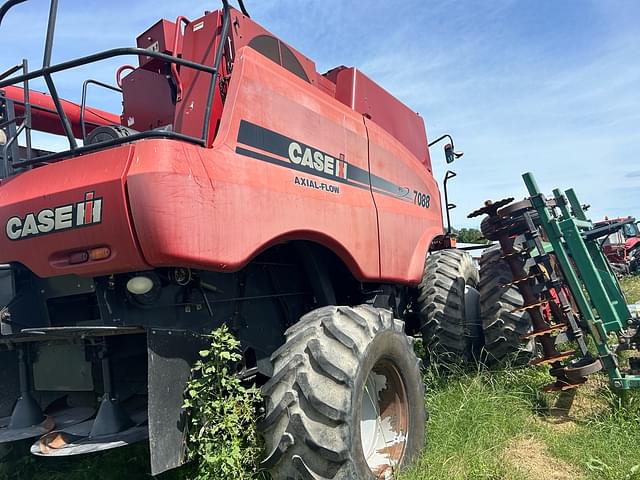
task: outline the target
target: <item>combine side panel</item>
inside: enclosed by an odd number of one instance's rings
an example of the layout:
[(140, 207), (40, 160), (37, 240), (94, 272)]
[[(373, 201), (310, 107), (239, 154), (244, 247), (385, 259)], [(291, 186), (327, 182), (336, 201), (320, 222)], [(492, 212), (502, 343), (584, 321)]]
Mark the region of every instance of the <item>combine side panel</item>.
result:
[(369, 137), (369, 147), (372, 190), (378, 212), (380, 234), (381, 276), (388, 281), (404, 283), (409, 282), (418, 283), (422, 275), (427, 252), (434, 237), (443, 233), (443, 226), (440, 199), (437, 183), (426, 167), (401, 144), (372, 121), (366, 120)]
[(245, 47), (239, 49), (220, 127), (213, 149), (207, 150), (185, 144), (169, 151), (162, 148), (148, 151), (151, 145), (139, 145), (127, 182), (134, 222), (145, 257), (154, 266), (185, 265), (220, 271), (234, 271), (241, 268), (260, 251), (271, 245), (293, 239), (311, 240), (325, 245), (340, 255), (359, 279), (379, 279), (378, 244), (375, 209), (369, 187), (366, 132), (361, 115), (337, 103), (319, 90), (252, 49)]
[(355, 68), (339, 67), (329, 72), (326, 77), (336, 84), (336, 98), (364, 116), (369, 138), (369, 154), (372, 190), (378, 212), (380, 233), (381, 277), (386, 280), (403, 283), (420, 281), (426, 253), (434, 237), (443, 233), (439, 191), (431, 172), (431, 162), (427, 146), (426, 132), (423, 119), (392, 95)]

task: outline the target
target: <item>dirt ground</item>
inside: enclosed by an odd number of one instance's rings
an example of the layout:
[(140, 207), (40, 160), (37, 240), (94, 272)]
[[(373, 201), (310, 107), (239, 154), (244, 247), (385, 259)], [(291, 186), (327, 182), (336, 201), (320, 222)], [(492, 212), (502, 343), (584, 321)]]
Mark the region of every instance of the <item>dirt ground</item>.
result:
[(560, 460), (549, 455), (544, 444), (540, 441), (533, 438), (521, 438), (512, 443), (503, 453), (503, 458), (513, 469), (527, 478), (533, 480), (579, 480), (584, 477), (570, 465)]

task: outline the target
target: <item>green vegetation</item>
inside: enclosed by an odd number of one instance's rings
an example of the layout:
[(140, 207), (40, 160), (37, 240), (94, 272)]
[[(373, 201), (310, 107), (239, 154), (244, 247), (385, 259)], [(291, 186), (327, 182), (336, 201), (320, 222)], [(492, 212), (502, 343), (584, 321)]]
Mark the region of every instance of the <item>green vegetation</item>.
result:
[(458, 242), (465, 243), (485, 244), (489, 242), (486, 240), (479, 229), (475, 228), (462, 228), (460, 229), (452, 229), (452, 233), (456, 236)]
[[(592, 379), (574, 394), (545, 394), (539, 389), (551, 380), (545, 369), (520, 368), (500, 370), (461, 370), (444, 374), (433, 369), (426, 372), (427, 394), (426, 400), (430, 413), (427, 437), (428, 445), (414, 468), (401, 474), (398, 480), (535, 480), (544, 479), (569, 480), (640, 480), (640, 391), (619, 396), (610, 391), (604, 377)], [(204, 353), (189, 393), (188, 406), (199, 411), (191, 430), (192, 443), (198, 445), (190, 453), (196, 462), (181, 471), (162, 476), (160, 480), (181, 480), (230, 478), (243, 479), (260, 478), (255, 463), (259, 458), (253, 419), (253, 409), (258, 398), (256, 390), (243, 388), (225, 367), (237, 358), (237, 343), (226, 331), (219, 331), (212, 338), (212, 348)], [(83, 458), (58, 460), (19, 456), (16, 451), (28, 448), (28, 444), (17, 446), (0, 464), (0, 480), (93, 480), (148, 479), (148, 450), (141, 445)], [(622, 284), (630, 302), (640, 300), (640, 277), (629, 277)], [(219, 395), (229, 395), (233, 402), (221, 401)], [(573, 402), (569, 411), (563, 409), (567, 400)], [(213, 374), (220, 369), (224, 382)]]
[(640, 442), (640, 401), (637, 394), (627, 396), (624, 401), (609, 391), (604, 378), (596, 378), (591, 385), (578, 390), (568, 413), (555, 407), (564, 400), (571, 399), (571, 394), (544, 394), (540, 388), (552, 380), (545, 369), (519, 368), (500, 371), (459, 371), (445, 379), (430, 372), (427, 376), (427, 401), (430, 411), (427, 448), (415, 466), (401, 475), (399, 480), (537, 480), (543, 478), (566, 480), (640, 480), (640, 459), (636, 449)]
[[(628, 392), (621, 397), (610, 390), (605, 377), (596, 377), (575, 392), (574, 398), (571, 394), (545, 394), (539, 389), (551, 380), (544, 369), (522, 368), (499, 371), (460, 371), (446, 377), (431, 372), (427, 374), (427, 402), (430, 412), (427, 437), (428, 445), (417, 465), (402, 475), (400, 480), (536, 480), (544, 478), (564, 480), (640, 480), (640, 392)], [(624, 278), (621, 284), (630, 303), (640, 300), (640, 276)], [(564, 409), (567, 400), (572, 405), (568, 411)]]
[(640, 275), (632, 275), (624, 277), (619, 281), (629, 304), (636, 303), (640, 301)]
[(230, 478), (237, 480), (245, 480), (266, 478), (266, 474), (260, 471), (259, 464), (263, 454), (256, 427), (256, 419), (262, 401), (259, 388), (246, 388), (230, 368), (242, 359), (239, 348), (241, 343), (223, 326), (211, 334), (211, 344), (209, 349), (200, 352), (201, 359), (196, 362), (193, 369), (194, 374), (187, 386), (184, 407), (190, 415), (189, 458), (195, 463), (192, 467), (194, 480), (214, 480)]
[(401, 480), (454, 479), (488, 479), (517, 478), (503, 460), (501, 455), (508, 443), (522, 433), (532, 429), (532, 412), (539, 408), (538, 388), (546, 382), (546, 374), (540, 371), (523, 369), (499, 372), (481, 371), (458, 371), (444, 378), (432, 372), (427, 373), (427, 404), (430, 415), (427, 434), (427, 447), (416, 466), (401, 476)]

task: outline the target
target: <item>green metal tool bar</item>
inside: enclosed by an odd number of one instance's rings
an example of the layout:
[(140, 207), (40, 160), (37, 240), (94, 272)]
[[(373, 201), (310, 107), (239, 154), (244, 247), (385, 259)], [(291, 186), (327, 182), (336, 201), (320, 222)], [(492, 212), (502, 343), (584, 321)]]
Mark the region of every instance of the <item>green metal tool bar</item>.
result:
[[(605, 265), (604, 268), (610, 277), (612, 281), (607, 283), (615, 286), (614, 290), (619, 297), (623, 299), (623, 307), (626, 311), (620, 312), (623, 315), (627, 315), (630, 313), (626, 304), (622, 290), (620, 288), (620, 284), (614, 279), (616, 278), (615, 274), (612, 270), (610, 264), (605, 259), (604, 255), (601, 250), (601, 246), (597, 245), (596, 247), (599, 253), (598, 256)], [(577, 198), (574, 189), (571, 188), (565, 191), (566, 196), (568, 199), (574, 216), (581, 220), (588, 220), (585, 213)]]
[[(601, 246), (598, 241), (594, 239), (585, 242), (587, 249), (597, 268), (599, 273), (603, 279), (603, 283), (608, 296), (611, 300), (613, 307), (616, 311), (620, 326), (619, 328), (614, 328), (608, 331), (618, 331), (626, 326), (627, 322), (631, 317), (626, 301), (616, 277), (602, 251)], [(586, 219), (585, 213), (581, 206), (573, 189), (570, 189), (565, 192), (566, 196), (570, 203), (573, 215), (580, 219)], [(590, 228), (594, 226), (589, 220)]]
[[(577, 224), (567, 206), (567, 199), (558, 188), (553, 193), (562, 216), (559, 225), (564, 235), (564, 239), (570, 255), (574, 259), (575, 265), (583, 284), (586, 289), (607, 333), (621, 331), (631, 316), (626, 306), (626, 302), (615, 286), (616, 282), (615, 278), (610, 275), (607, 263), (596, 241), (585, 241)], [(582, 221), (585, 230), (593, 228), (592, 222)]]
[[(585, 220), (587, 219), (583, 209), (578, 200), (574, 190), (569, 188), (565, 193), (569, 201), (574, 217), (575, 215), (578, 219)], [(608, 262), (605, 262), (607, 271), (612, 278), (615, 278), (615, 274), (612, 270)], [(612, 282), (615, 283), (616, 290), (624, 299), (624, 295), (621, 290), (619, 282)]]
[[(579, 309), (583, 313), (583, 318), (588, 321), (595, 322), (596, 320), (591, 309), (589, 301), (583, 292), (579, 278), (572, 268), (569, 256), (562, 245), (562, 233), (558, 225), (556, 220), (547, 206), (544, 197), (539, 190), (538, 186), (532, 174), (528, 172), (522, 175), (530, 195), (532, 204), (538, 214), (540, 222), (546, 234), (551, 248), (547, 248), (547, 253), (554, 252), (565, 276), (565, 280), (568, 284), (572, 292), (578, 292), (574, 296)], [(598, 335), (597, 330), (594, 334)]]
[[(631, 316), (626, 301), (615, 276), (601, 249), (597, 239), (586, 240), (579, 234), (578, 239), (579, 243), (578, 248), (584, 247), (588, 253), (588, 258), (593, 261), (596, 270), (585, 270), (599, 277), (604, 288), (604, 292), (600, 290), (599, 294), (604, 293), (609, 300), (609, 305), (615, 313), (614, 317), (601, 323), (606, 333), (619, 332), (624, 329)], [(618, 372), (618, 376), (613, 376), (613, 371), (608, 367), (610, 359), (617, 368), (617, 357), (609, 353), (610, 356), (601, 356), (614, 387), (622, 389), (640, 388), (640, 375), (625, 375)], [(571, 207), (573, 215), (580, 223), (574, 222), (575, 227), (582, 226), (585, 222), (593, 228), (592, 224), (587, 218), (581, 206), (573, 189), (569, 189), (565, 193)], [(595, 284), (585, 281), (585, 285), (599, 314), (603, 316), (601, 311), (593, 296), (592, 290)], [(564, 217), (571, 220), (571, 214), (566, 208), (566, 202), (559, 202)], [(608, 334), (605, 338), (605, 344), (602, 349), (597, 343), (599, 352), (606, 350), (610, 351), (606, 342)], [(554, 190), (554, 195), (558, 202), (560, 190)], [(576, 265), (582, 276), (583, 270), (576, 259)], [(566, 239), (570, 251), (573, 256), (571, 243)]]
[(531, 197), (532, 204), (538, 214), (540, 223), (545, 233), (563, 273), (564, 278), (568, 285), (575, 299), (582, 318), (587, 324), (591, 333), (595, 340), (599, 355), (608, 374), (611, 379), (621, 379), (621, 374), (616, 359), (608, 347), (607, 342), (607, 333), (604, 328), (601, 321), (596, 318), (588, 298), (584, 293), (583, 284), (574, 269), (569, 255), (563, 244), (563, 232), (557, 220), (547, 206), (545, 198), (540, 191), (533, 175), (528, 172), (523, 175), (523, 179)]
[(573, 213), (576, 218), (580, 220), (586, 221), (588, 220), (584, 211), (578, 200), (576, 195), (573, 189), (569, 189), (565, 192)]

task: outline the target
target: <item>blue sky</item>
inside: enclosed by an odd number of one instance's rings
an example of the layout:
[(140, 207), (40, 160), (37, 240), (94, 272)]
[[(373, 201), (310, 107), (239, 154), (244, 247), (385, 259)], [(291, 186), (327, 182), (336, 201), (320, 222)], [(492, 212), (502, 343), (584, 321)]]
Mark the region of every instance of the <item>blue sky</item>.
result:
[[(453, 166), (459, 176), (451, 183), (451, 200), (459, 206), (452, 214), (455, 226), (472, 226), (477, 222), (467, 220), (465, 215), (488, 199), (526, 195), (520, 174), (533, 170), (545, 192), (555, 187), (575, 187), (581, 200), (592, 205), (591, 216), (595, 218), (630, 214), (640, 218), (640, 78), (640, 1), (540, 0), (375, 1), (244, 0), (254, 19), (315, 61), (320, 72), (341, 64), (356, 66), (424, 116), (430, 139), (449, 132), (466, 155)], [(60, 61), (112, 47), (134, 45), (135, 37), (161, 17), (172, 19), (181, 14), (194, 19), (205, 10), (218, 8), (217, 1), (88, 1), (61, 0), (53, 61)], [(24, 56), (36, 66), (41, 60), (48, 1), (30, 0), (12, 10), (0, 27), (0, 70), (8, 67)], [(55, 76), (61, 95), (78, 101), (83, 80), (90, 77), (112, 83), (119, 59)], [(110, 94), (96, 90), (90, 94), (90, 103), (116, 112), (119, 102)], [(439, 147), (432, 152), (436, 177), (441, 180), (446, 169)]]

